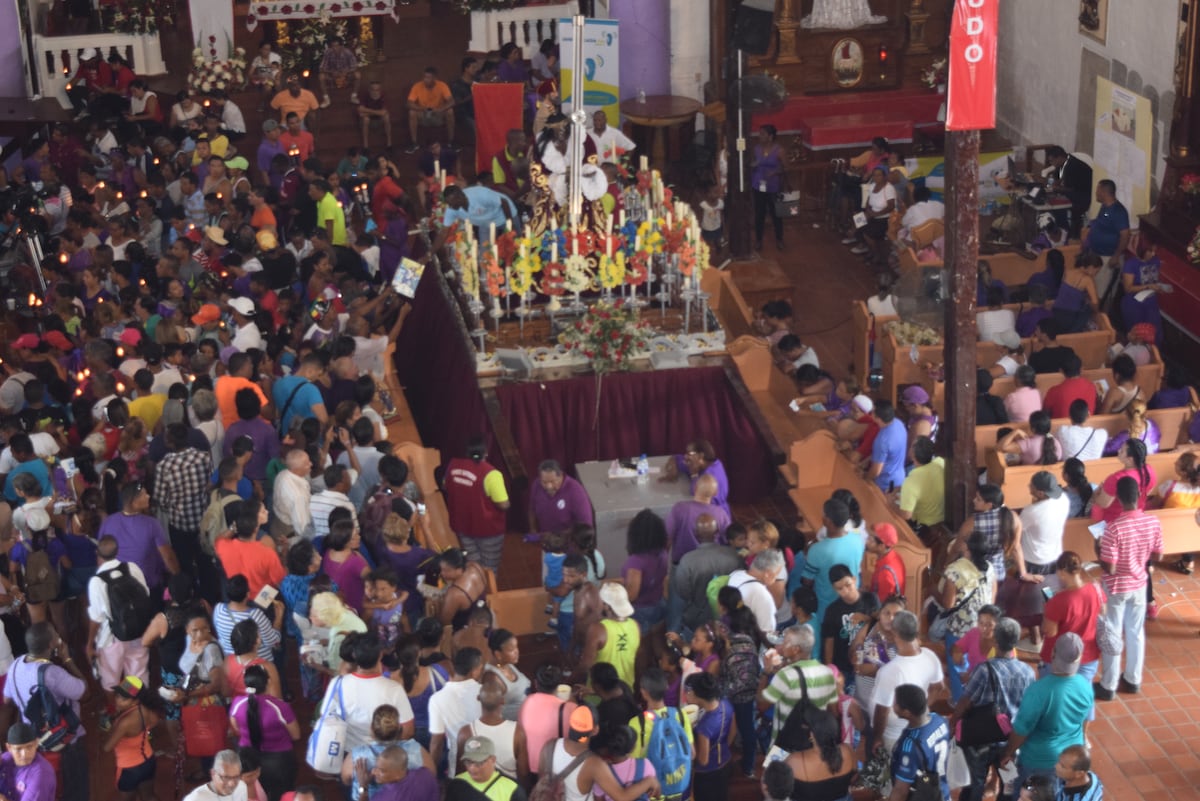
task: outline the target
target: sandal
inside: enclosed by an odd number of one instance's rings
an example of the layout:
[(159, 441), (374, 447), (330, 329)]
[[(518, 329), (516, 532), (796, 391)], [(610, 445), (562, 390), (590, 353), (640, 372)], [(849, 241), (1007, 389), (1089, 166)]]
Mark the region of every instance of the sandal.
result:
[(1186, 575), (1192, 575), (1194, 570), (1193, 564), (1193, 560), (1186, 560), (1182, 558), (1176, 561), (1175, 566), (1180, 572)]

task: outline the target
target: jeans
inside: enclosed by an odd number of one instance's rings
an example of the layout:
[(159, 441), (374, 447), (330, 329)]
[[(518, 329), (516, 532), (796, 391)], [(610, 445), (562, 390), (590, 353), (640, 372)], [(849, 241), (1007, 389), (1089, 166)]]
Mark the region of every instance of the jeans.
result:
[(967, 746), (962, 748), (971, 777), (971, 784), (962, 790), (959, 801), (982, 801), (988, 775), (991, 768), (998, 765), (999, 759), (1006, 746), (1005, 742), (977, 746)]
[(569, 659), (573, 657), (570, 651), (574, 626), (575, 614), (572, 612), (563, 612), (560, 610), (558, 617), (558, 625), (556, 630), (561, 651), (563, 656)]
[[(1146, 609), (1145, 589), (1140, 589), (1124, 593), (1110, 594), (1102, 614), (1109, 631), (1122, 631), (1121, 646), (1126, 651), (1125, 681), (1135, 686), (1141, 684), (1145, 652), (1144, 626)], [(1112, 655), (1102, 653), (1101, 685), (1104, 689), (1116, 691), (1120, 675), (1120, 653)]]
[(666, 618), (666, 601), (662, 600), (652, 606), (634, 607), (633, 619), (638, 623), (640, 631), (644, 635), (648, 633), (651, 628), (660, 623)]
[(750, 774), (754, 771), (756, 748), (755, 710), (756, 705), (755, 700), (742, 703), (733, 703), (735, 721), (737, 729), (741, 736), (742, 749), (741, 760), (741, 766), (743, 774)]
[(87, 742), (85, 737), (78, 737), (61, 751), (59, 776), (70, 777), (71, 781), (63, 782), (62, 793), (61, 797), (63, 801), (88, 801), (90, 792), (89, 771), (89, 765), (87, 753)]
[(777, 242), (781, 244), (783, 240), (783, 229), (782, 218), (776, 213), (774, 204), (776, 197), (776, 193), (761, 192), (756, 190), (753, 192), (754, 208), (754, 221), (756, 242), (761, 248), (765, 227), (765, 217), (770, 214)]

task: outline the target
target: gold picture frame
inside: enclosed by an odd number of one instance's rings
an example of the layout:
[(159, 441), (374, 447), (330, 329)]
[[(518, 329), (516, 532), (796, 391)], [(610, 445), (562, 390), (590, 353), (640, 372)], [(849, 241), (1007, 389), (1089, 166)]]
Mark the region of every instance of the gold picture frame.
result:
[(1079, 32), (1103, 45), (1106, 43), (1108, 8), (1108, 0), (1080, 0)]
[(830, 66), (834, 80), (839, 88), (846, 89), (855, 87), (862, 81), (865, 70), (865, 54), (861, 43), (853, 37), (845, 37), (835, 42), (830, 55)]

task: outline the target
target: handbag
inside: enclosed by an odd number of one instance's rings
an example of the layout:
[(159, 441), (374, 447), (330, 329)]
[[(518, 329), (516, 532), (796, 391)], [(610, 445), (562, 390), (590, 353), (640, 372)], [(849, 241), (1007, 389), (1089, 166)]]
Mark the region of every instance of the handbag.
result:
[(796, 217), (800, 216), (801, 196), (800, 190), (791, 191), (786, 189), (776, 194), (774, 202), (774, 212), (775, 216), (783, 218), (792, 217)]
[[(1000, 710), (998, 704), (994, 701), (990, 704), (970, 707), (959, 721), (955, 732), (957, 741), (962, 747), (988, 745), (1006, 740), (1012, 729), (1007, 713)], [(993, 665), (989, 662), (984, 662), (982, 667), (987, 670), (993, 698), (999, 695), (999, 682)]]
[[(333, 695), (317, 722), (309, 738), (306, 754), (306, 763), (318, 773), (339, 776), (344, 759), (347, 728), (342, 688), (343, 677), (339, 676), (334, 682)], [(338, 713), (332, 712), (333, 698), (337, 699)]]
[[(980, 587), (978, 585), (968, 596), (951, 608), (938, 611), (930, 623), (928, 633), (929, 638), (936, 642), (944, 641), (948, 631), (950, 621), (956, 613), (970, 602), (979, 591)], [(933, 601), (935, 608), (937, 608), (936, 601)]]
[(1095, 634), (1096, 641), (1102, 653), (1109, 656), (1119, 656), (1123, 649), (1123, 634), (1120, 628), (1110, 629), (1106, 622), (1104, 614), (1106, 603), (1103, 591), (1097, 583), (1097, 592), (1102, 599), (1101, 610), (1096, 619)]
[(946, 776), (949, 787), (952, 791), (969, 785), (971, 781), (971, 775), (963, 749), (951, 740), (947, 760), (947, 771)]
[(190, 757), (213, 757), (226, 747), (226, 733), (228, 729), (228, 711), (222, 704), (210, 704), (208, 705), (189, 705), (181, 708), (182, 727), (185, 737), (185, 754)]

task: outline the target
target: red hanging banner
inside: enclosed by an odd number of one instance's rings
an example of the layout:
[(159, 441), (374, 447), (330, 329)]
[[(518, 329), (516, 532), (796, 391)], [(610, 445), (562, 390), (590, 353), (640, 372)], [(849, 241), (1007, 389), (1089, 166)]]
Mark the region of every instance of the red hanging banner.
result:
[(946, 128), (952, 130), (990, 129), (995, 126), (998, 13), (999, 0), (957, 0), (953, 14), (950, 41)]

